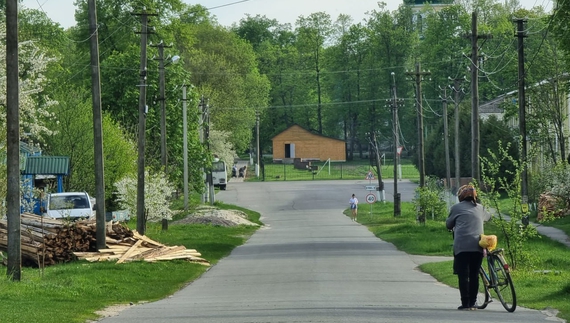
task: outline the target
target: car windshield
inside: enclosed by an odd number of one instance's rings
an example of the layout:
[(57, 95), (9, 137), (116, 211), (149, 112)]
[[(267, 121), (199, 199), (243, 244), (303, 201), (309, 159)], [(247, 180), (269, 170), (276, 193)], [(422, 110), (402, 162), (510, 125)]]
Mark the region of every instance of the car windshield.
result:
[(89, 208), (89, 203), (86, 196), (82, 195), (75, 195), (57, 196), (50, 196), (50, 209), (76, 209)]
[(213, 162), (212, 166), (212, 170), (215, 172), (218, 172), (225, 171), (225, 163), (223, 162)]

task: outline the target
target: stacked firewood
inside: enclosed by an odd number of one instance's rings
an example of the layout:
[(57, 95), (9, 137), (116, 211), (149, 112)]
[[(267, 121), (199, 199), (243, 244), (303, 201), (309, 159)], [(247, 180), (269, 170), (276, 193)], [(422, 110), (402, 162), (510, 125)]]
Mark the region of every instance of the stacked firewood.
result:
[[(73, 222), (42, 217), (24, 212), (21, 216), (21, 245), (22, 261), (24, 265), (41, 267), (58, 263), (68, 262), (77, 259), (85, 259), (89, 261), (117, 260), (117, 263), (136, 260), (153, 261), (175, 259), (185, 259), (208, 265), (207, 261), (201, 258), (199, 253), (193, 249), (188, 250), (184, 246), (174, 247), (169, 247), (143, 236), (121, 224), (108, 222), (106, 226), (106, 249), (97, 250), (96, 233), (96, 224), (94, 220)], [(6, 220), (0, 220), (0, 250), (7, 250), (7, 243), (8, 237)]]

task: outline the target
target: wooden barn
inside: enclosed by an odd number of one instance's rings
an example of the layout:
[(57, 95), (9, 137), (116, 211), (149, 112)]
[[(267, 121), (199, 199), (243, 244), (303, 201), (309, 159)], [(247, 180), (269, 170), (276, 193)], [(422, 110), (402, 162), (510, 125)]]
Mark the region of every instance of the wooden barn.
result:
[(332, 161), (346, 161), (346, 148), (345, 141), (313, 133), (297, 125), (293, 125), (272, 138), (273, 146), (273, 158), (274, 162), (292, 163), (294, 159), (299, 158), (302, 160), (315, 161), (325, 161), (329, 159)]

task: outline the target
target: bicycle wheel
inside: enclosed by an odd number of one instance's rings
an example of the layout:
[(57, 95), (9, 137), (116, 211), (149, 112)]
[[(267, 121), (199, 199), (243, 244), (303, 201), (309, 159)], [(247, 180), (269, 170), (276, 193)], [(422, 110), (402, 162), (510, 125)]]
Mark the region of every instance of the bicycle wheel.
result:
[(478, 309), (485, 309), (487, 306), (491, 301), (491, 299), (489, 289), (489, 282), (486, 274), (483, 267), (481, 267), (479, 273), (480, 280), (479, 283), (479, 291), (477, 296), (477, 300), (476, 304)]
[(489, 274), (494, 275), (491, 279), (493, 283), (493, 288), (504, 308), (509, 312), (514, 312), (516, 308), (516, 297), (515, 290), (510, 274), (508, 270), (508, 266), (498, 255), (492, 255), (488, 258), (490, 261), (489, 267), (492, 272)]

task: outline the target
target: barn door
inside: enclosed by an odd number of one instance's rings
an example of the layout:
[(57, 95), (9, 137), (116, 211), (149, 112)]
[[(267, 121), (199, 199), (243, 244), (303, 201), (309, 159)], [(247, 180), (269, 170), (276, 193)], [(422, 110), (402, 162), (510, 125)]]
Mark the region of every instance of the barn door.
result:
[(285, 158), (295, 158), (295, 144), (291, 143), (292, 144), (285, 144)]

